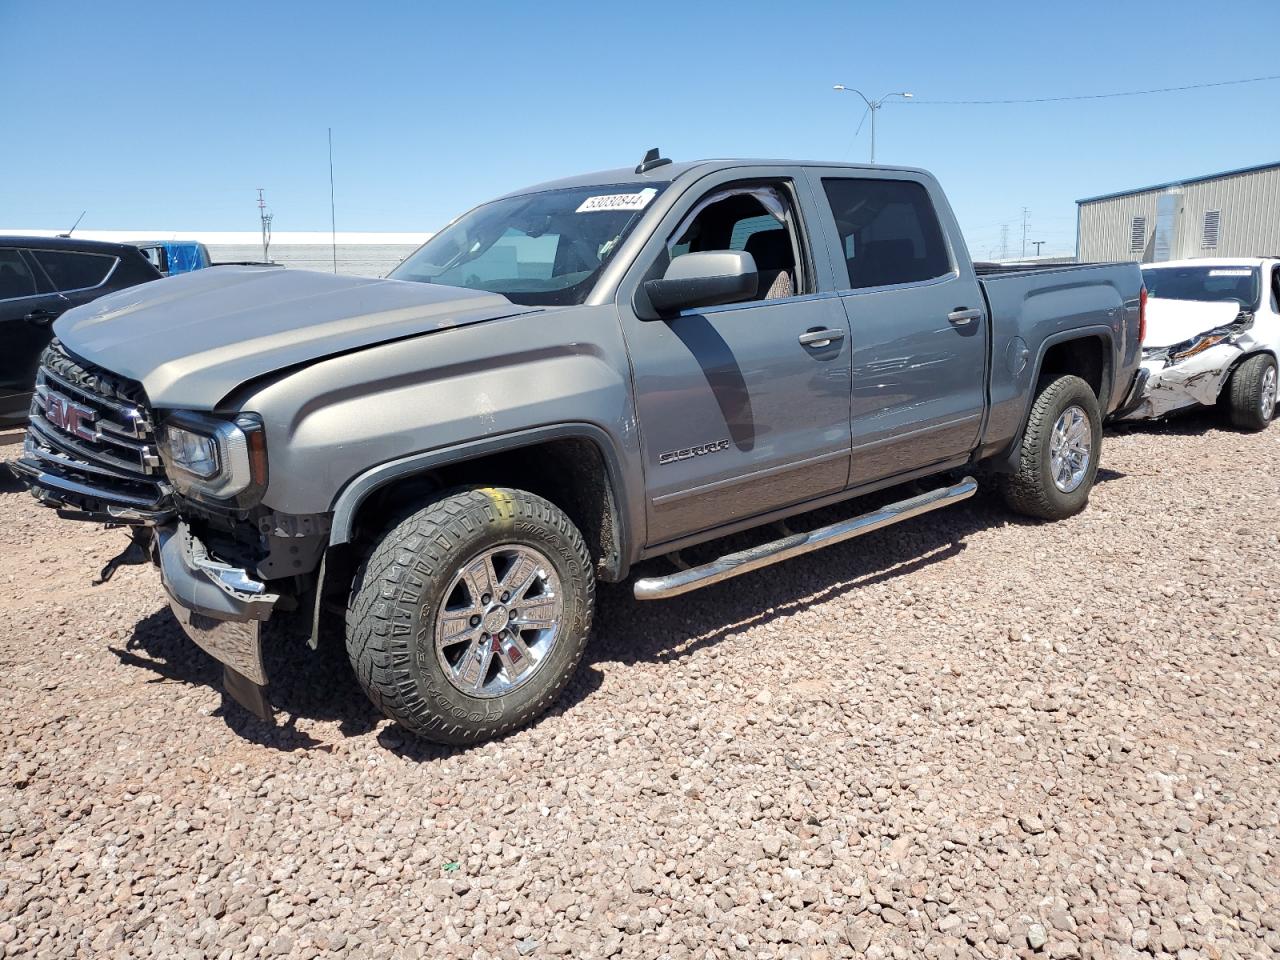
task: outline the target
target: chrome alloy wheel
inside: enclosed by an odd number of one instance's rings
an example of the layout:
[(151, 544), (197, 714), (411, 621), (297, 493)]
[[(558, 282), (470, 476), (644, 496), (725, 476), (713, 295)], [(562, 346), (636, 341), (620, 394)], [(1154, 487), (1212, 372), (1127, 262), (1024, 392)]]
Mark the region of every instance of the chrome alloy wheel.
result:
[(473, 698), (493, 698), (508, 694), (532, 678), (551, 651), (562, 631), (563, 601), (560, 581), (551, 563), (541, 552), (529, 546), (512, 544), (489, 549), (469, 561), (454, 578), (445, 593), (435, 620), (435, 649), (441, 666), (456, 689)]
[(1260, 412), (1264, 421), (1270, 421), (1275, 413), (1277, 397), (1277, 369), (1275, 365), (1269, 365), (1263, 375), (1260, 394)]
[(1080, 486), (1089, 470), (1091, 454), (1092, 428), (1086, 412), (1079, 405), (1072, 405), (1062, 412), (1054, 425), (1049, 446), (1051, 472), (1054, 484), (1062, 493), (1071, 493)]

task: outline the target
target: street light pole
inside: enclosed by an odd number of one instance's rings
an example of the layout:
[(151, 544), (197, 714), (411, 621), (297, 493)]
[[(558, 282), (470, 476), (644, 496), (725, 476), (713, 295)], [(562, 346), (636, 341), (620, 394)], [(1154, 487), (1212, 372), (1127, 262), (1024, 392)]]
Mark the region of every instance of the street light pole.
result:
[(904, 99), (911, 99), (914, 95), (909, 92), (900, 92), (888, 93), (874, 100), (869, 98), (859, 90), (850, 87), (844, 84), (835, 84), (833, 89), (840, 92), (849, 92), (854, 93), (861, 97), (866, 105), (870, 114), (871, 126), (871, 141), (870, 162), (875, 164), (875, 148), (876, 136), (875, 132), (876, 120), (876, 114), (886, 101), (894, 97), (900, 97)]

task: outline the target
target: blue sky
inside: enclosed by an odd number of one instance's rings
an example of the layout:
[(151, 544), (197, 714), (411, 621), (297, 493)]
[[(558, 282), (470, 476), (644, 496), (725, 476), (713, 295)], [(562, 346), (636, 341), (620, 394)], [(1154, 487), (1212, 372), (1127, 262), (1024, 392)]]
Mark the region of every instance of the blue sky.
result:
[[(831, 91), (839, 81), (871, 94), (908, 89), (920, 100), (1052, 96), (1131, 90), (1277, 73), (1275, 0), (1241, 0), (1226, 6), (1174, 0), (1076, 0), (1069, 4), (985, 2), (699, 3), (263, 3), (125, 4), (0, 0), (0, 59), (10, 88), (0, 120), (0, 226), (64, 227), (87, 208), (84, 229), (254, 230), (256, 187), (265, 187), (278, 231), (328, 229), (326, 127), (334, 127), (339, 230), (433, 230), (463, 209), (500, 192), (569, 173), (632, 164), (655, 143), (670, 157), (755, 156), (866, 160), (869, 129), (852, 137), (863, 107), (856, 96)], [(1030, 209), (1031, 239), (1048, 241), (1045, 252), (1073, 248), (1076, 198), (1280, 158), (1280, 81), (1139, 98), (1022, 106), (887, 105), (878, 116), (878, 160), (927, 167), (942, 179), (976, 256), (992, 256), (1007, 222), (1013, 254), (1020, 252), (1022, 207)]]

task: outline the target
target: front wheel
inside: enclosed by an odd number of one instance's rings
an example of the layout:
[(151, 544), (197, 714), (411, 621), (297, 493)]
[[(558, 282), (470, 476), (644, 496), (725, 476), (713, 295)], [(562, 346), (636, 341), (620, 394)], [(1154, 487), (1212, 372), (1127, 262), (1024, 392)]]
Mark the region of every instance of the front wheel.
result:
[(507, 733), (546, 711), (567, 685), (583, 653), (593, 614), (595, 574), (582, 537), (567, 516), (549, 501), (516, 489), (478, 488), (446, 494), (404, 520), (383, 537), (356, 578), (347, 612), (347, 648), (356, 676), (371, 700), (391, 719), (420, 737), (450, 744), (471, 744)]
[(1238, 366), (1232, 374), (1227, 390), (1227, 402), (1231, 423), (1238, 429), (1255, 432), (1266, 428), (1275, 415), (1277, 400), (1277, 365), (1275, 359), (1268, 354), (1259, 354), (1248, 358)]
[(1079, 377), (1069, 375), (1056, 378), (1042, 386), (1034, 402), (1023, 437), (1019, 464), (1016, 472), (1001, 478), (1001, 489), (1008, 506), (1017, 512), (1038, 518), (1056, 520), (1074, 515), (1086, 507), (1096, 475), (1102, 439), (1101, 419), (1097, 398), (1088, 384)]

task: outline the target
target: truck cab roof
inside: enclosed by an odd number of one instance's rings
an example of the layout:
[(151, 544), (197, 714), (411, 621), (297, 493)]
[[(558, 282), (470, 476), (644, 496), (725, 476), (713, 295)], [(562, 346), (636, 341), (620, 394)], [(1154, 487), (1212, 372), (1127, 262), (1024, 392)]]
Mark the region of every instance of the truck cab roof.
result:
[(671, 182), (682, 176), (696, 170), (702, 175), (736, 168), (771, 166), (844, 169), (863, 169), (880, 172), (888, 170), (914, 174), (925, 174), (925, 170), (911, 167), (861, 164), (830, 161), (807, 161), (782, 159), (720, 158), (665, 163), (639, 174), (635, 166), (604, 170), (548, 181), (510, 192), (509, 197), (560, 189), (604, 185), (635, 185), (640, 188), (647, 184)]

